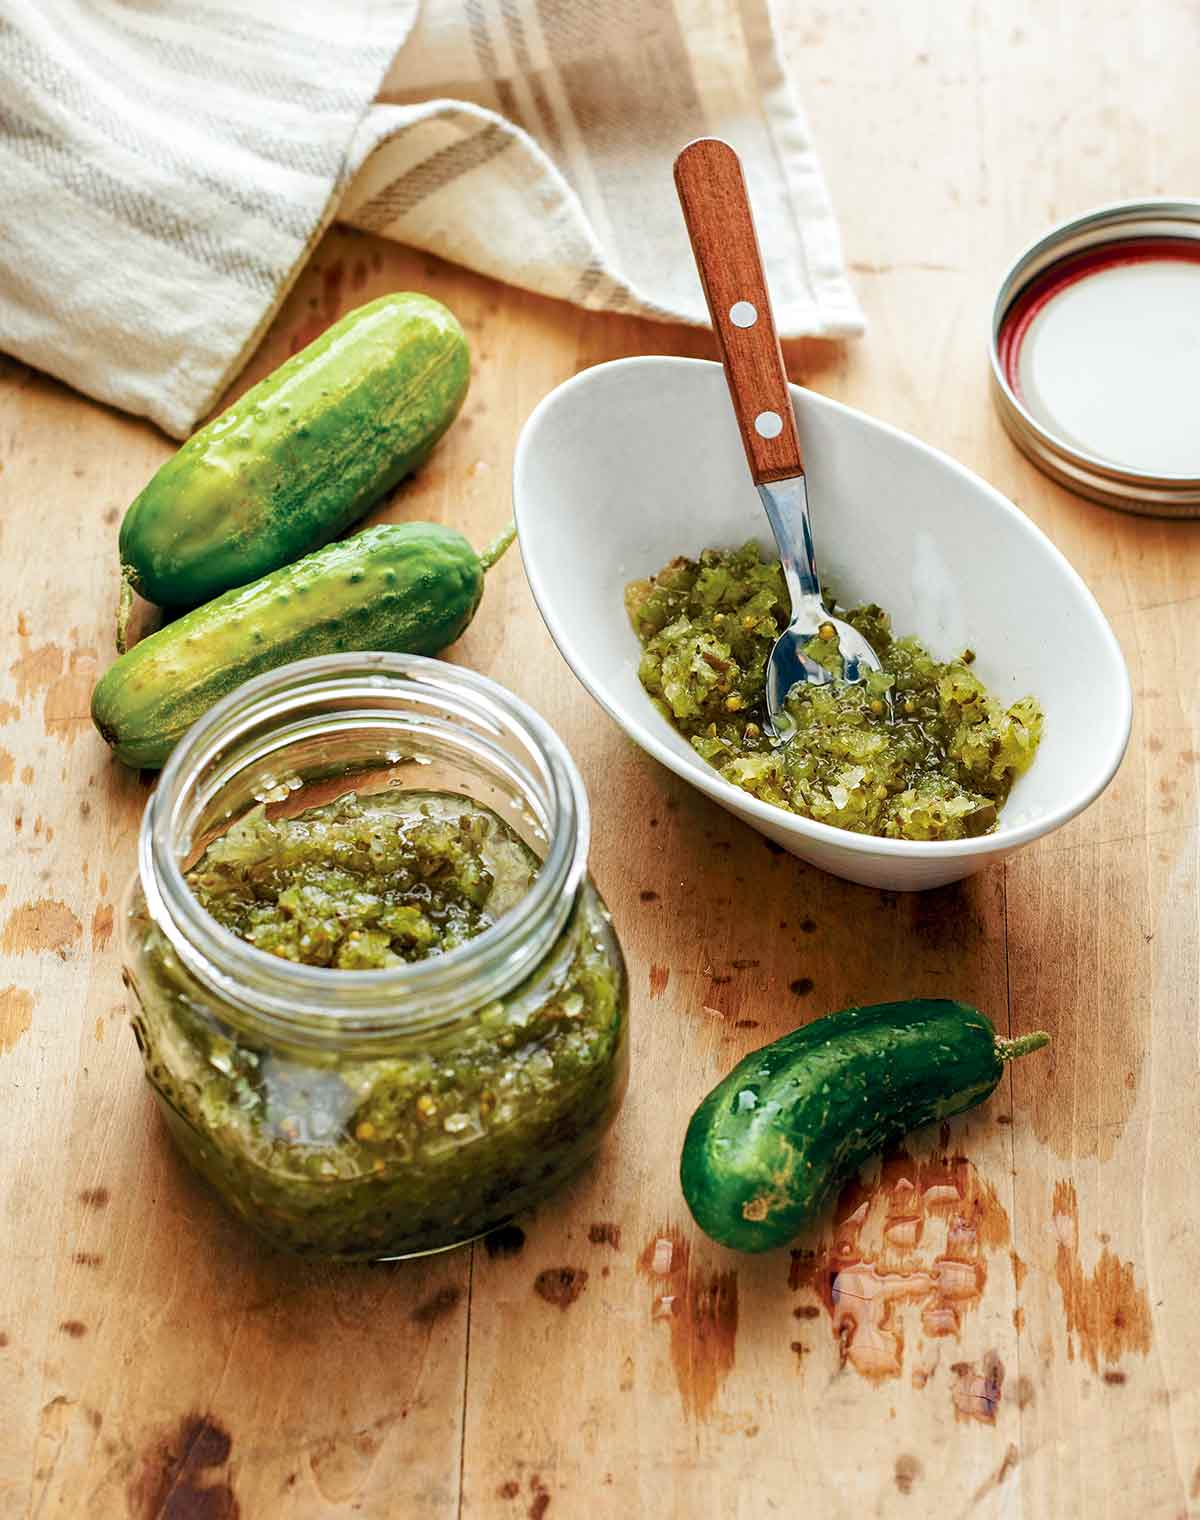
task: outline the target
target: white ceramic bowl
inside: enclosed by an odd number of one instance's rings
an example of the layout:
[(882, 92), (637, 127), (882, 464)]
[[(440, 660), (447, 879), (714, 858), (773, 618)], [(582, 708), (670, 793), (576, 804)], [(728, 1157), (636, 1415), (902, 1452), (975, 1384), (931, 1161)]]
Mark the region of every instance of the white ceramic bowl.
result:
[(793, 400), (806, 461), (819, 566), (843, 604), (875, 599), (892, 613), (896, 630), (915, 633), (941, 658), (971, 646), (980, 676), (1002, 700), (1034, 693), (1046, 712), (1045, 732), (1036, 762), (1015, 787), (995, 833), (977, 839), (924, 843), (867, 837), (804, 819), (762, 802), (721, 779), (655, 709), (636, 678), (640, 647), (623, 611), (623, 588), (630, 579), (654, 573), (673, 556), (756, 539), (770, 546), (769, 531), (747, 469), (720, 366), (705, 361), (653, 356), (606, 363), (581, 373), (544, 398), (519, 438), (514, 469), (515, 512), (526, 573), (550, 633), (577, 677), (644, 750), (795, 855), (851, 881), (899, 890), (931, 888), (971, 874), (1067, 822), (1096, 798), (1119, 768), (1131, 726), (1131, 689), (1125, 663), (1112, 631), (1087, 587), (1049, 540), (1003, 496), (959, 464), (907, 435), (818, 395), (793, 387)]

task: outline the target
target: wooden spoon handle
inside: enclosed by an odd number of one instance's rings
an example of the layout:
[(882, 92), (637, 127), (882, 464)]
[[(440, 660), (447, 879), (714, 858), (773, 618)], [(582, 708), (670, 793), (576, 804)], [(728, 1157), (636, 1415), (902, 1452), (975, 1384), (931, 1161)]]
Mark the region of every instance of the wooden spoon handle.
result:
[(784, 365), (775, 326), (740, 160), (731, 145), (718, 138), (701, 138), (686, 146), (675, 160), (675, 180), (752, 476), (757, 485), (802, 474), (803, 464)]

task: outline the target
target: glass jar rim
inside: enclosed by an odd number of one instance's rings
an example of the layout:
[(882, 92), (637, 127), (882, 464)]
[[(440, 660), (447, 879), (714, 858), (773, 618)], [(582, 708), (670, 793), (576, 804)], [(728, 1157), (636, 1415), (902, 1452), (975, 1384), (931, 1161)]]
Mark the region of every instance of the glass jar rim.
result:
[[(528, 704), (486, 676), (428, 657), (386, 651), (316, 656), (253, 677), (213, 706), (177, 743), (145, 808), (139, 838), (139, 875), (148, 910), (188, 969), (203, 983), (256, 1021), (301, 1034), (391, 1034), (463, 1012), (468, 987), (476, 1008), (502, 995), (532, 970), (565, 927), (586, 871), (590, 821), (587, 797), (577, 766), (556, 733)], [(435, 729), (430, 713), (449, 713), (472, 726), (477, 743), (507, 737), (522, 743), (542, 774), (524, 778), (545, 789), (540, 808), (549, 846), (529, 891), (488, 930), (441, 956), (384, 970), (342, 970), (287, 961), (250, 945), (205, 912), (187, 884), (180, 860), (190, 846), (197, 779), (235, 742), (265, 720), (297, 710), (315, 698), (384, 696), (405, 696), (428, 712), (415, 726)], [(437, 734), (444, 740), (454, 730), (442, 720)]]

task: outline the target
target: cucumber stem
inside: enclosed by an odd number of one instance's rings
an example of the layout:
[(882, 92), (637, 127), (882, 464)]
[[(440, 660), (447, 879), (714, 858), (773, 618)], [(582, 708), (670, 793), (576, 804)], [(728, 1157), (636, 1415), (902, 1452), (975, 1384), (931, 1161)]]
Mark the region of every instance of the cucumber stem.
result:
[(1012, 1039), (996, 1039), (996, 1049), (1000, 1060), (1005, 1062), (1019, 1058), (1050, 1043), (1052, 1038), (1046, 1031), (1035, 1031)]
[(128, 570), (122, 565), (116, 632), (116, 646), (118, 654), (126, 653), (128, 627), (133, 608), (133, 591)]
[(479, 559), (484, 571), (489, 570), (503, 555), (514, 541), (516, 534), (515, 520), (511, 520), (505, 529), (480, 552)]

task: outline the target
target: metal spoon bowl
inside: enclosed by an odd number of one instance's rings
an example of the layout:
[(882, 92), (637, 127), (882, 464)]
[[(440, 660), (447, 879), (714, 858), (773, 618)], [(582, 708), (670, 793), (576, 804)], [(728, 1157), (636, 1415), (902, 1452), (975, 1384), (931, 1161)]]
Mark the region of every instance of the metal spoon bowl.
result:
[[(867, 672), (881, 669), (879, 658), (863, 635), (846, 622), (831, 615), (826, 608), (816, 569), (804, 474), (757, 487), (779, 551), (792, 611), (791, 620), (772, 647), (766, 671), (766, 701), (771, 729), (781, 742), (794, 734), (795, 724), (785, 705), (795, 687), (804, 683), (822, 685), (838, 678), (849, 685), (863, 680)], [(807, 652), (814, 639), (837, 644), (843, 664), (840, 677)]]
[[(675, 180), (750, 469), (775, 538), (791, 604), (791, 619), (771, 650), (766, 675), (766, 700), (769, 725), (776, 738), (786, 740), (796, 728), (785, 702), (798, 684), (855, 683), (881, 668), (878, 656), (858, 630), (830, 615), (823, 598), (816, 563), (802, 455), (741, 164), (732, 146), (719, 139), (702, 138), (686, 146), (675, 161)], [(843, 662), (840, 675), (807, 652), (814, 639), (835, 640)]]

